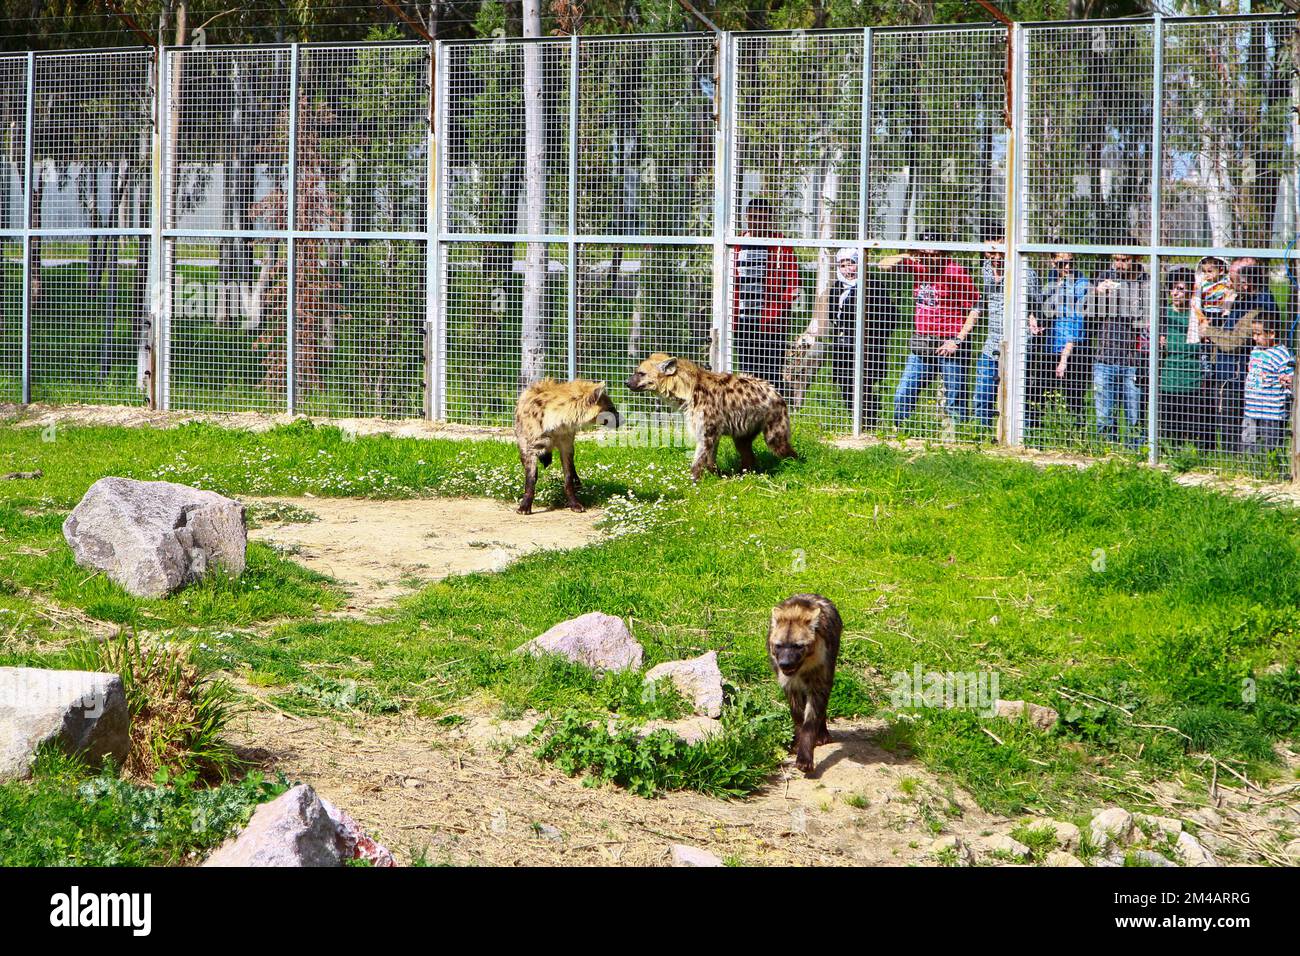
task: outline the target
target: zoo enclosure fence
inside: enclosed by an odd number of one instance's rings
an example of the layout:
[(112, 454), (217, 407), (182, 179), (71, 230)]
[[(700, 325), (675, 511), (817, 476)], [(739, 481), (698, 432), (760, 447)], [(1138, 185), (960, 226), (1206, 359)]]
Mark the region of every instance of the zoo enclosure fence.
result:
[[(0, 400), (147, 403), (163, 408), (401, 417), (507, 424), (520, 382), (543, 375), (603, 378), (629, 417), (652, 415), (653, 404), (621, 387), (633, 364), (654, 350), (688, 356), (714, 368), (755, 370), (779, 381), (800, 420), (854, 435), (896, 424), (908, 435), (1102, 451), (1114, 444), (1237, 466), (1256, 459), (1238, 433), (1249, 343), (1196, 342), (1164, 279), (1208, 256), (1258, 258), (1285, 317), (1296, 314), (1290, 269), (1299, 214), (1295, 19), (1259, 16), (823, 31), (114, 50), (0, 55)], [(913, 341), (936, 294), (980, 313), (955, 355), (938, 357)], [(940, 289), (880, 260), (935, 247), (961, 266)], [(1135, 275), (1098, 294), (1118, 255), (1138, 261), (1152, 282)], [(860, 279), (846, 283), (837, 265), (846, 249), (857, 254)]]

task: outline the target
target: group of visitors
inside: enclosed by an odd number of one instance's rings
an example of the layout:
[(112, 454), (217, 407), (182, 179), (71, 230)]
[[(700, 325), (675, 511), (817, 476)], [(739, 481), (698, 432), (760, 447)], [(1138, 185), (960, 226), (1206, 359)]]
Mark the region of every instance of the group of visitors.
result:
[[(862, 296), (862, 423), (868, 429), (881, 425), (881, 387), (888, 374), (891, 341), (901, 321), (888, 273), (903, 273), (910, 280), (913, 315), (905, 362), (893, 396), (893, 425), (902, 428), (915, 411), (921, 393), (936, 380), (940, 381), (939, 412), (944, 421), (994, 425), (1002, 373), (1001, 354), (1007, 333), (1005, 296), (1007, 269), (1002, 240), (991, 242), (983, 254), (978, 280), (928, 233), (917, 251), (884, 257), (865, 268), (855, 247), (837, 253), (837, 273), (829, 293), (831, 378), (852, 411), (858, 300)], [(1175, 444), (1246, 455), (1281, 450), (1285, 445), (1295, 362), (1264, 264), (1254, 258), (1203, 258), (1194, 270), (1182, 264), (1164, 271), (1160, 323), (1155, 335), (1159, 436)], [(1089, 387), (1097, 438), (1136, 449), (1146, 442), (1151, 360), (1151, 278), (1136, 255), (1116, 252), (1108, 267), (1092, 278), (1079, 268), (1071, 251), (1051, 254), (1046, 277), (1027, 265), (1019, 277), (1025, 317), (1025, 434), (1047, 427), (1049, 413), (1063, 415), (1075, 435), (1088, 428)], [(772, 229), (772, 209), (764, 199), (754, 199), (747, 208), (748, 235), (768, 237), (769, 245), (741, 245), (734, 252), (733, 305), (736, 368), (783, 386), (782, 373), (800, 281), (794, 253)]]

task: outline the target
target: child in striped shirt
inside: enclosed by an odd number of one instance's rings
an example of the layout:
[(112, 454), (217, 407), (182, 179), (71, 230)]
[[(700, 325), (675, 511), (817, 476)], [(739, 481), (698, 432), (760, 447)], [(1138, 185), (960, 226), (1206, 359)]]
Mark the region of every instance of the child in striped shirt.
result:
[(1191, 311), (1187, 340), (1188, 344), (1198, 344), (1200, 326), (1207, 320), (1213, 325), (1219, 325), (1228, 312), (1230, 286), (1226, 265), (1221, 258), (1208, 256), (1201, 259), (1197, 267), (1197, 278), (1192, 296)]
[(1273, 323), (1257, 317), (1251, 324), (1255, 348), (1251, 351), (1245, 384), (1242, 441), (1244, 451), (1249, 455), (1261, 452), (1266, 455), (1271, 451), (1281, 450), (1284, 446), (1289, 401), (1293, 382), (1294, 357), (1289, 349), (1278, 342), (1278, 332)]

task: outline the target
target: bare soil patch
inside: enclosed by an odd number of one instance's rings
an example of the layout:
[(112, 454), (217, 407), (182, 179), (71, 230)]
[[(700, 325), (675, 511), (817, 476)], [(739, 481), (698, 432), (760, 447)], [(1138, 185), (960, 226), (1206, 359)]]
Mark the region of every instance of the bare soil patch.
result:
[(306, 497), (249, 498), (244, 500), (269, 505), (285, 503), (315, 516), (313, 521), (275, 521), (251, 530), (250, 537), (288, 551), (293, 561), (338, 580), (351, 595), (346, 612), (352, 615), (389, 604), (416, 587), (451, 575), (500, 570), (519, 557), (535, 551), (580, 547), (602, 537), (595, 527), (601, 511), (539, 510), (527, 517), (516, 514), (512, 505), (489, 499), (447, 499), (380, 500)]

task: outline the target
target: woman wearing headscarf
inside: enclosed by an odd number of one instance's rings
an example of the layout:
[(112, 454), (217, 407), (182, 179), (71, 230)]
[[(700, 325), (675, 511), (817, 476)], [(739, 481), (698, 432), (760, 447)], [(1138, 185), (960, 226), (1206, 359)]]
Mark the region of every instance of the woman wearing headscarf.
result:
[(873, 273), (864, 278), (860, 274), (858, 249), (846, 246), (837, 253), (837, 275), (831, 289), (830, 308), (834, 337), (832, 353), (832, 376), (841, 392), (846, 409), (852, 414), (855, 331), (859, 286), (863, 283), (864, 307), (862, 424), (865, 429), (875, 429), (879, 423), (880, 397), (876, 388), (886, 375), (889, 340), (897, 324), (897, 309), (881, 275)]

